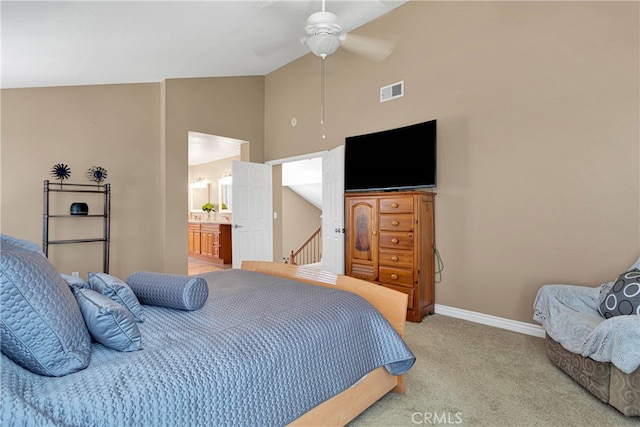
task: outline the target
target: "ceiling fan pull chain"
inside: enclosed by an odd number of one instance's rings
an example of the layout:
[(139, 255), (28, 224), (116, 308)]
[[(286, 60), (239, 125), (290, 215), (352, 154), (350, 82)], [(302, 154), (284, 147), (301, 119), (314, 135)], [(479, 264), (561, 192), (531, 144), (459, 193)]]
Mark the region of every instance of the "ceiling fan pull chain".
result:
[(321, 118), (320, 122), (322, 127), (322, 139), (326, 139), (325, 132), (325, 110), (324, 112), (325, 104), (325, 90), (324, 86), (325, 86), (324, 82), (325, 68), (325, 59), (323, 56), (321, 59), (321, 114)]

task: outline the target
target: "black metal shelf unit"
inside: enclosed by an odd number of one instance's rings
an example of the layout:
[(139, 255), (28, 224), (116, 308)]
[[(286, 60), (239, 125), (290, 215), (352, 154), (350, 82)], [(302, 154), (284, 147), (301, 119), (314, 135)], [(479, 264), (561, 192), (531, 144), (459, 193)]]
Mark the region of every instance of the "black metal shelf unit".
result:
[[(69, 244), (93, 242), (103, 242), (103, 272), (109, 273), (110, 220), (110, 184), (83, 184), (59, 183), (51, 184), (48, 179), (44, 181), (43, 204), (43, 252), (48, 258), (48, 246), (56, 244)], [(66, 193), (98, 193), (103, 194), (103, 214), (97, 214), (85, 215), (57, 214), (52, 215), (49, 213), (50, 201), (50, 194), (55, 192)], [(99, 217), (103, 218), (103, 237), (60, 240), (49, 240), (49, 223), (51, 218), (91, 218)]]

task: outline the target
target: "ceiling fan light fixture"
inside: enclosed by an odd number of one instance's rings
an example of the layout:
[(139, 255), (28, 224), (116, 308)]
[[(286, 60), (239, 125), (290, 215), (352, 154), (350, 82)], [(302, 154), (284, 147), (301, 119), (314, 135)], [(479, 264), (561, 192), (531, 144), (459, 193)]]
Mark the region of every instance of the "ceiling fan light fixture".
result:
[(335, 53), (342, 43), (341, 39), (335, 35), (323, 33), (317, 33), (306, 38), (305, 42), (310, 51), (315, 55), (321, 58), (325, 58)]

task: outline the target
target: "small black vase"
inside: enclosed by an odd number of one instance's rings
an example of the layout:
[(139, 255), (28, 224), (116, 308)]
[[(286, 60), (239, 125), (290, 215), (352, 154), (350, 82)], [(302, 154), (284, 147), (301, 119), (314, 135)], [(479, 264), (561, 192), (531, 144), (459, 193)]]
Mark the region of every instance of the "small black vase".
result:
[(70, 214), (73, 215), (88, 215), (88, 205), (85, 203), (72, 203), (70, 207)]

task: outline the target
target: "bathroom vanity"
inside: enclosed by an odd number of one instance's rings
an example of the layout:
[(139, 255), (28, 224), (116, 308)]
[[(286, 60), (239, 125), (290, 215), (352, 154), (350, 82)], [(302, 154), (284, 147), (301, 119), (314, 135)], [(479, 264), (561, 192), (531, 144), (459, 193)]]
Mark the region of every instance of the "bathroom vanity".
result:
[(232, 264), (232, 256), (231, 223), (217, 222), (188, 222), (188, 242), (189, 256), (193, 256), (205, 259), (218, 264)]

